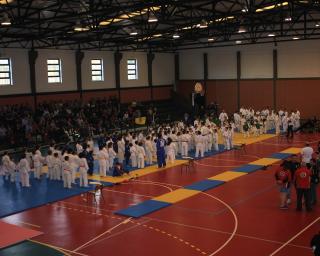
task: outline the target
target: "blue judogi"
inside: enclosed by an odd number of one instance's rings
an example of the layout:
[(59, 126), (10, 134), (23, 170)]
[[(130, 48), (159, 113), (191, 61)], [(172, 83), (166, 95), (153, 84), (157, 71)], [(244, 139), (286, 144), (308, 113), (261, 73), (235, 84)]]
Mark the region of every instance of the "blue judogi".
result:
[(157, 154), (157, 159), (159, 169), (160, 167), (164, 167), (166, 166), (165, 155), (165, 144), (166, 144), (164, 139), (162, 138), (161, 138), (157, 140), (156, 144)]

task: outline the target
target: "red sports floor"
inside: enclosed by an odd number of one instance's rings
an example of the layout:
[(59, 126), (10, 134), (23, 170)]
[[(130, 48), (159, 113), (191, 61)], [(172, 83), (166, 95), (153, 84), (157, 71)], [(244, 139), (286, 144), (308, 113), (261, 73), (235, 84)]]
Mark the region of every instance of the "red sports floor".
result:
[(204, 193), (199, 194), (139, 219), (132, 219), (113, 214), (115, 211), (201, 180), (222, 172), (291, 147), (302, 147), (305, 141), (314, 142), (313, 147), (317, 144), (320, 134), (297, 135), (293, 143), (288, 143), (274, 138), (247, 146), (247, 151), (245, 155), (237, 151), (230, 151), (197, 161), (195, 171), (181, 174), (179, 166), (142, 177), (136, 180), (121, 184), (104, 190), (105, 201), (98, 204), (85, 202), (80, 195), (66, 200), (29, 210), (3, 219), (8, 222), (34, 229), (44, 233), (33, 240), (60, 248), (67, 255), (114, 255), (118, 256), (131, 255), (217, 255), (221, 256), (240, 255), (250, 256), (257, 255), (295, 255), (303, 256), (312, 255), (309, 243), (313, 235), (320, 230), (320, 209), (317, 205), (312, 212), (295, 212), (295, 192), (291, 191), (293, 202), (288, 211), (279, 210), (278, 190), (274, 180), (274, 171), (277, 166), (272, 166), (267, 169), (243, 176)]

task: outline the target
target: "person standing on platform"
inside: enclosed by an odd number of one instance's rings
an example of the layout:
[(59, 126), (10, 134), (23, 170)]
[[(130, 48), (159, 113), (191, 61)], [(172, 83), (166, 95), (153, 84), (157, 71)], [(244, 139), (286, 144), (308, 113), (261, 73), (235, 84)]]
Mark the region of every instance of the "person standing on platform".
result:
[(107, 161), (108, 161), (107, 159), (106, 152), (103, 146), (99, 146), (98, 158), (99, 164), (99, 173), (100, 177), (104, 177), (106, 176), (107, 168)]
[(297, 192), (297, 206), (296, 210), (301, 212), (302, 208), (302, 198), (304, 198), (304, 201), (306, 208), (307, 211), (311, 211), (310, 197), (310, 193), (311, 171), (307, 168), (305, 163), (303, 162), (302, 161), (301, 167), (295, 172), (295, 176), (294, 178), (296, 186)]
[(156, 146), (157, 158), (158, 166), (159, 168), (164, 167), (166, 166), (165, 153), (165, 143), (166, 145), (164, 138), (163, 140), (162, 135), (163, 134), (159, 133), (158, 138), (156, 142)]
[(72, 177), (72, 169), (71, 165), (69, 161), (69, 157), (67, 154), (64, 158), (63, 167), (63, 173), (64, 177), (63, 181), (64, 185), (63, 183), (64, 188), (66, 188), (71, 189)]

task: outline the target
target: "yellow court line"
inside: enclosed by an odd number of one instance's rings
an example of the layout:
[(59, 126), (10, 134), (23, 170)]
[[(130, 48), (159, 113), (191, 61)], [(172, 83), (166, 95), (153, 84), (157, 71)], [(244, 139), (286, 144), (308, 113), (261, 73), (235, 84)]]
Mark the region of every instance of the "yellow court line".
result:
[(18, 224), (19, 223), (33, 227), (40, 228), (41, 228), (41, 226), (29, 223), (20, 221), (15, 221), (14, 223)]

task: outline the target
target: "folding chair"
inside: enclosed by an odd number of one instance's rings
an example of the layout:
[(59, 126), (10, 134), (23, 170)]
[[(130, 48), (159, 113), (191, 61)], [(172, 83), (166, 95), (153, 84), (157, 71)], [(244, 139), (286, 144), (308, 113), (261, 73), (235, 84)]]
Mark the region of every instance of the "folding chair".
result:
[(187, 160), (187, 162), (182, 164), (181, 167), (181, 176), (182, 174), (184, 169), (187, 172), (193, 170), (194, 170), (194, 158), (190, 157), (182, 157), (183, 160)]

